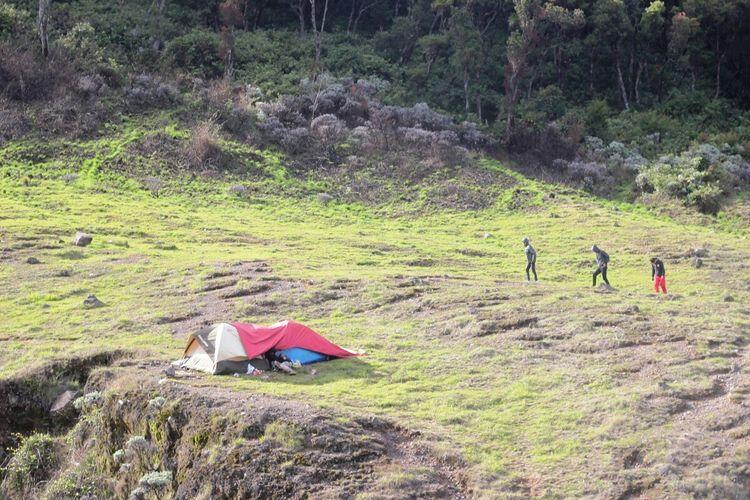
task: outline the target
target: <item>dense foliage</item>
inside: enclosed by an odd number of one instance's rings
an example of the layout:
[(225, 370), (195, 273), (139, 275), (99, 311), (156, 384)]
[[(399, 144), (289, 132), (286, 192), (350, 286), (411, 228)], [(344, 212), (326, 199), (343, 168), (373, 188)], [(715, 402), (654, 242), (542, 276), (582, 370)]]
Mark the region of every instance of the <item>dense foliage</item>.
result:
[[(236, 91), (202, 98), (218, 110), (224, 129), (246, 136), (251, 123), (260, 127), (265, 137), (290, 152), (302, 152), (312, 141), (325, 144), (330, 157), (342, 141), (363, 145), (361, 137), (376, 134), (378, 115), (390, 108), (362, 109), (362, 96), (342, 96), (353, 90), (340, 87), (360, 80), (384, 82), (377, 101), (411, 110), (415, 102), (461, 121), (475, 122), (514, 155), (524, 155), (563, 178), (603, 193), (612, 182), (650, 178), (683, 168), (685, 161), (667, 162), (671, 169), (653, 167), (664, 154), (682, 158), (703, 143), (746, 159), (750, 151), (750, 29), (750, 0), (319, 0), (124, 0), (119, 2), (0, 0), (0, 105), (0, 140), (33, 130), (92, 133), (115, 104), (129, 112), (176, 104), (185, 91), (211, 92), (210, 81), (219, 79), (242, 87), (243, 103), (238, 107)], [(466, 143), (451, 130), (439, 130), (393, 119), (400, 144), (434, 150)], [(593, 154), (586, 137), (600, 138), (604, 144), (622, 143), (644, 158), (643, 165), (612, 168), (616, 161)], [(636, 190), (661, 190), (704, 208), (714, 204), (695, 201), (694, 189), (666, 189), (657, 182), (635, 182)], [(310, 104), (311, 88), (324, 74), (338, 86), (325, 85), (325, 92), (341, 94), (333, 104)], [(279, 99), (276, 106), (300, 108), (281, 117), (268, 107), (257, 121), (255, 104)], [(54, 100), (31, 117), (20, 104), (42, 99)], [(702, 187), (706, 176), (693, 176)]]

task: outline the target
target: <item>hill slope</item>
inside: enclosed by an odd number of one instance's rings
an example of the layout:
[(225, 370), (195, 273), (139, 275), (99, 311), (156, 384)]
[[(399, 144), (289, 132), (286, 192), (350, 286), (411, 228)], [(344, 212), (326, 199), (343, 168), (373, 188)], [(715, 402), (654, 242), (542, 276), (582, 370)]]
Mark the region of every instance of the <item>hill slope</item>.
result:
[[(164, 387), (181, 387), (213, 398), (217, 386), (253, 409), (253, 393), (302, 401), (346, 418), (376, 414), (422, 434), (420, 456), (451, 466), (465, 495), (579, 496), (686, 495), (745, 496), (750, 490), (746, 472), (750, 382), (747, 345), (750, 322), (747, 228), (674, 221), (633, 205), (603, 201), (566, 188), (530, 180), (487, 158), (479, 161), (480, 180), (462, 177), (432, 179), (415, 187), (395, 180), (388, 189), (403, 194), (378, 205), (348, 201), (343, 190), (331, 200), (317, 195), (335, 184), (324, 174), (294, 174), (277, 154), (229, 141), (223, 146), (236, 155), (235, 173), (211, 176), (159, 176), (155, 160), (134, 147), (145, 135), (157, 133), (185, 140), (178, 127), (147, 121), (110, 128), (99, 140), (38, 143), (31, 139), (7, 143), (0, 152), (0, 208), (2, 343), (0, 371), (7, 380), (20, 370), (95, 350), (121, 350), (155, 362), (119, 362), (118, 377), (146, 376), (143, 387), (175, 403), (191, 397)], [(234, 319), (268, 324), (286, 317), (305, 322), (340, 345), (367, 350), (365, 357), (328, 363), (294, 377), (273, 374), (267, 378), (185, 376), (161, 386), (154, 384), (166, 362), (179, 357), (186, 333), (204, 324)], [(491, 200), (487, 207), (474, 210), (443, 208), (436, 201), (447, 182)], [(612, 254), (610, 277), (615, 291), (591, 288), (592, 242)], [(656, 254), (666, 260), (670, 297), (656, 297), (650, 289), (648, 256)], [(539, 252), (540, 283), (524, 282), (522, 236), (529, 235)], [(102, 452), (67, 444), (52, 478), (71, 471), (74, 454)], [(93, 233), (93, 243), (84, 249), (70, 245), (77, 230)], [(384, 475), (378, 484), (408, 492), (409, 481)], [(138, 388), (102, 384), (107, 400)], [(87, 310), (82, 301), (94, 293), (106, 306)], [(110, 459), (101, 461), (97, 470), (120, 478)], [(119, 445), (138, 433), (136, 426), (121, 434)], [(704, 265), (694, 267), (696, 248)], [(446, 489), (424, 494), (449, 495)]]

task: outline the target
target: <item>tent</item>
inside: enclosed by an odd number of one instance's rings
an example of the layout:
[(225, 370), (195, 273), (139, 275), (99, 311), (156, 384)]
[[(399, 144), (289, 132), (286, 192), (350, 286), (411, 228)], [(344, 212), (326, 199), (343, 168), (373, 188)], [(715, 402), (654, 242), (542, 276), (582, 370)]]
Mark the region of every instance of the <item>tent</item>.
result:
[(357, 354), (339, 347), (304, 325), (291, 321), (285, 321), (271, 326), (263, 326), (241, 323), (221, 323), (203, 329), (190, 335), (182, 359), (176, 362), (176, 365), (213, 374), (232, 373), (246, 373), (249, 365), (261, 370), (266, 370), (270, 368), (263, 355), (273, 349), (284, 352), (291, 360), (306, 364), (336, 358), (353, 356)]

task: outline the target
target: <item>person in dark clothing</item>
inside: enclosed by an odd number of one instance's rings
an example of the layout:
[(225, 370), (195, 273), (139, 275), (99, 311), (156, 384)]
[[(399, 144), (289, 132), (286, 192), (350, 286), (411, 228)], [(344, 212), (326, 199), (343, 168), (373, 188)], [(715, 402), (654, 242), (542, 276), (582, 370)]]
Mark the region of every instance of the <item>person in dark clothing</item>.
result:
[(265, 357), (272, 369), (286, 372), (287, 374), (294, 375), (296, 374), (292, 368), (292, 362), (290, 358), (286, 356), (283, 352), (272, 349), (265, 354)]
[(608, 254), (599, 248), (594, 244), (590, 250), (596, 254), (596, 258), (597, 268), (593, 274), (593, 286), (596, 286), (597, 277), (600, 273), (604, 281), (607, 285), (611, 285), (610, 284), (607, 278), (607, 270), (608, 264), (610, 259)]
[(650, 259), (652, 270), (652, 279), (654, 283), (654, 287), (657, 294), (659, 293), (660, 287), (664, 294), (667, 294), (666, 283), (666, 275), (664, 263), (657, 257), (654, 257)]
[(530, 281), (530, 270), (533, 271), (535, 281), (539, 281), (538, 280), (537, 272), (535, 267), (537, 255), (535, 249), (530, 245), (530, 241), (528, 237), (524, 237), (523, 242), (525, 249), (525, 254), (527, 259), (527, 263), (526, 270), (527, 281)]

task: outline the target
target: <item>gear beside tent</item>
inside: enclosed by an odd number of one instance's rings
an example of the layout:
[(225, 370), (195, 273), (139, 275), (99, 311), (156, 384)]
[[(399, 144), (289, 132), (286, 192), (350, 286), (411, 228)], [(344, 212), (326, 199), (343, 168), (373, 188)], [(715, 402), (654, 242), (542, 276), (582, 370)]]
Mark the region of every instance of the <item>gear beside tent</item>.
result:
[(356, 356), (354, 352), (339, 347), (304, 325), (291, 321), (285, 321), (271, 326), (263, 326), (241, 323), (221, 323), (203, 329), (190, 335), (182, 359), (175, 362), (176, 366), (203, 371), (212, 374), (239, 373), (247, 373), (249, 364), (260, 370), (266, 370), (270, 368), (264, 354), (271, 350), (281, 351), (289, 358), (302, 364), (307, 364), (337, 358)]

